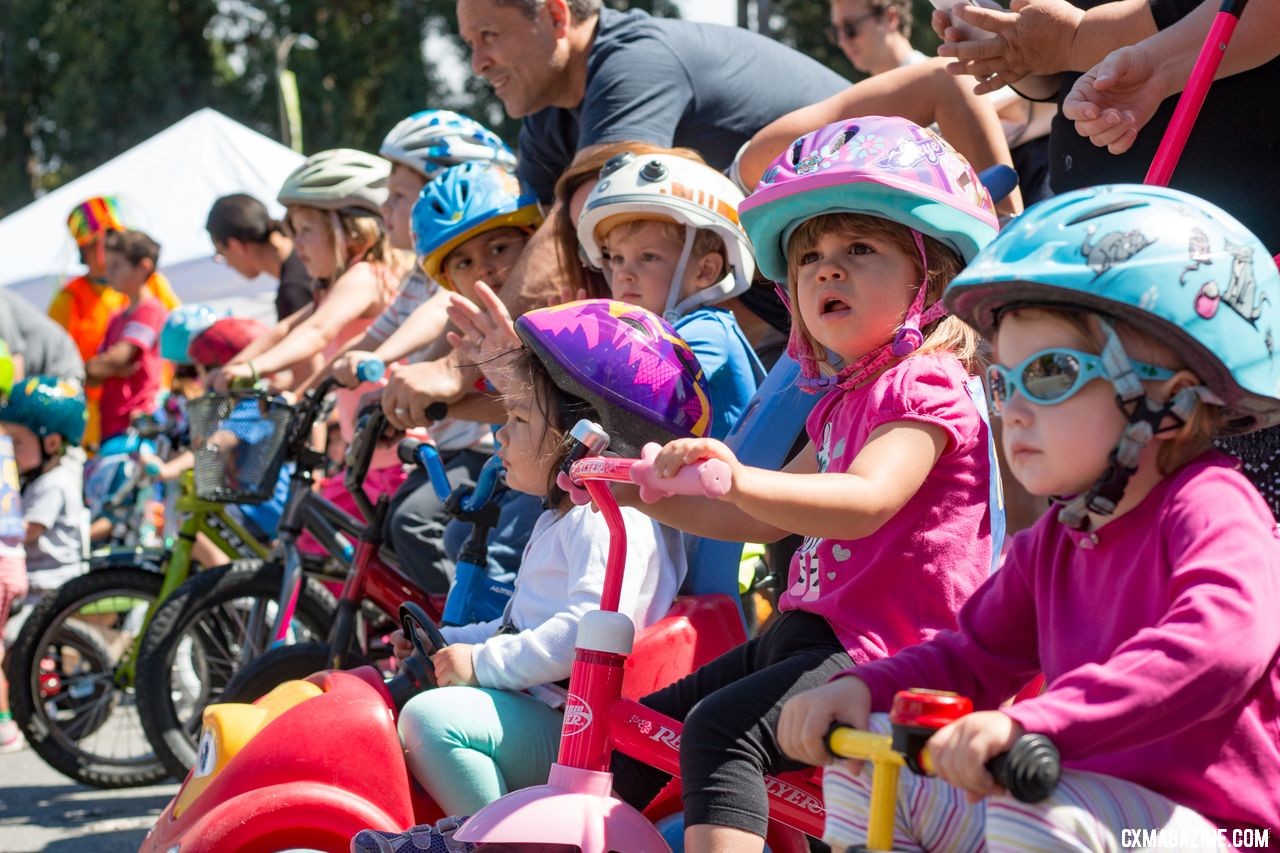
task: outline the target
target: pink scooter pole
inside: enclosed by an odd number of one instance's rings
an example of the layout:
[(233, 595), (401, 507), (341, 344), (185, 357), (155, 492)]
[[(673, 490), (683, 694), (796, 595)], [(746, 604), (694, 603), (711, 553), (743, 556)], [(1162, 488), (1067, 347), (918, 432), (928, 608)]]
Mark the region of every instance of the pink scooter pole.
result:
[(1191, 73), (1187, 86), (1179, 100), (1173, 117), (1167, 129), (1144, 181), (1148, 185), (1167, 186), (1175, 169), (1236, 26), (1249, 0), (1223, 0), (1220, 10), (1214, 20)]

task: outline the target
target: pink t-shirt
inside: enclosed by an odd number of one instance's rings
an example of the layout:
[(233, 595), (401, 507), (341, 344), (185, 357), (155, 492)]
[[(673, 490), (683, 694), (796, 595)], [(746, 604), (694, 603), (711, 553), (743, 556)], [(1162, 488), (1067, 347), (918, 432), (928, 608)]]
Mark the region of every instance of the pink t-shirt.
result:
[(1212, 451), (1167, 477), (1134, 509), (1088, 536), (1062, 526), (1052, 512), (1014, 539), (1002, 568), (973, 596), (960, 615), (960, 629), (850, 673), (863, 679), (871, 689), (873, 710), (887, 710), (897, 689), (923, 687), (963, 692), (980, 709), (995, 707), (1042, 669), (1049, 687), (1040, 696), (1017, 703), (1006, 711), (1028, 731), (1047, 734), (1059, 748), (1065, 766), (1121, 778), (1155, 791), (1226, 828), (1280, 827), (1280, 627), (1274, 608), (1280, 599), (1280, 543), (1273, 514), (1232, 458)]
[(947, 433), (947, 445), (919, 490), (896, 515), (869, 536), (856, 540), (806, 539), (793, 558), (780, 610), (805, 610), (826, 618), (856, 664), (884, 657), (955, 626), (959, 608), (988, 575), (992, 558), (991, 468), (988, 429), (967, 386), (968, 376), (960, 361), (945, 353), (906, 358), (861, 389), (832, 392), (812, 410), (806, 429), (816, 449), (820, 471), (846, 471), (875, 429), (893, 421), (914, 421), (936, 425)]
[(136, 358), (137, 369), (128, 376), (108, 378), (102, 382), (101, 417), (101, 435), (104, 439), (125, 432), (134, 413), (150, 413), (155, 407), (156, 397), (160, 388), (162, 364), (158, 349), (158, 339), (167, 317), (167, 312), (162, 303), (150, 296), (144, 296), (140, 303), (115, 314), (109, 322), (99, 353), (104, 352), (117, 343), (128, 342), (139, 348)]

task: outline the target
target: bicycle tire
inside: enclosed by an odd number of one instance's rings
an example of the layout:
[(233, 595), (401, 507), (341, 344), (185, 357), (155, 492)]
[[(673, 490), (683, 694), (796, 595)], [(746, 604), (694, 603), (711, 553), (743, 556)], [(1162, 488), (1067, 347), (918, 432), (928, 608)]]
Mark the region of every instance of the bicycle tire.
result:
[[(50, 766), (70, 779), (98, 788), (119, 788), (151, 785), (169, 776), (137, 724), (137, 737), (147, 751), (123, 757), (92, 751), (98, 747), (88, 743), (110, 723), (116, 733), (127, 733), (132, 723), (127, 712), (134, 708), (132, 685), (116, 677), (121, 665), (128, 660), (131, 646), (123, 646), (123, 652), (110, 669), (79, 676), (76, 685), (92, 685), (93, 706), (83, 706), (73, 687), (60, 688), (54, 696), (41, 695), (42, 662), (51, 656), (56, 664), (65, 655), (60, 645), (48, 654), (55, 641), (66, 637), (68, 619), (86, 627), (74, 615), (87, 604), (116, 596), (134, 601), (133, 611), (159, 597), (163, 577), (146, 569), (115, 568), (93, 571), (72, 579), (37, 605), (20, 632), (10, 652), (10, 701), (13, 714), (33, 750)], [(72, 712), (67, 726), (58, 717), (67, 710)], [(118, 637), (126, 637), (127, 627)]]
[[(244, 644), (236, 610), (226, 606), (247, 599), (274, 602), (279, 593), (283, 571), (281, 562), (246, 559), (205, 571), (184, 582), (158, 609), (144, 635), (136, 671), (136, 699), (143, 728), (156, 755), (172, 775), (181, 781), (194, 764), (203, 708), (220, 700), (223, 689), (232, 676)], [(293, 618), (314, 637), (324, 637), (336, 611), (336, 599), (318, 580), (305, 576)], [(175, 699), (176, 660), (185, 639), (190, 637), (193, 651), (197, 648), (207, 671), (189, 712), (184, 715)], [(261, 624), (261, 630), (270, 630), (272, 619)], [(270, 643), (270, 637), (261, 637), (261, 642)]]
[[(302, 679), (316, 672), (328, 669), (330, 651), (327, 643), (305, 642), (272, 649), (250, 662), (238, 672), (227, 685), (222, 694), (222, 702), (252, 703), (286, 681)], [(367, 663), (363, 656), (353, 653), (347, 655), (348, 663), (347, 668), (352, 669)]]

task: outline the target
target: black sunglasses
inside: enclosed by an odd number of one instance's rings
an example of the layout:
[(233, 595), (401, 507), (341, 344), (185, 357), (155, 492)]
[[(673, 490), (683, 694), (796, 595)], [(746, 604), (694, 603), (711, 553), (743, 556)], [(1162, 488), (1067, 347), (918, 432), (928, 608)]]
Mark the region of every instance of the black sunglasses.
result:
[(855, 38), (861, 25), (870, 19), (879, 17), (881, 10), (875, 9), (855, 19), (842, 21), (837, 25), (828, 25), (825, 29), (825, 33), (829, 42), (834, 45), (839, 45), (841, 38), (847, 41)]

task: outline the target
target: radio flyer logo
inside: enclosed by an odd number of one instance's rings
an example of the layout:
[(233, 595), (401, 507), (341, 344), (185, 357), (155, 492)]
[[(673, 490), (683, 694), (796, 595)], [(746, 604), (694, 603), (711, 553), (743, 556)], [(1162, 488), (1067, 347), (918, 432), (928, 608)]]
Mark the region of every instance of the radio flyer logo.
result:
[(581, 733), (591, 725), (593, 719), (590, 707), (582, 698), (574, 694), (570, 693), (567, 698), (564, 710), (563, 737), (571, 737)]

